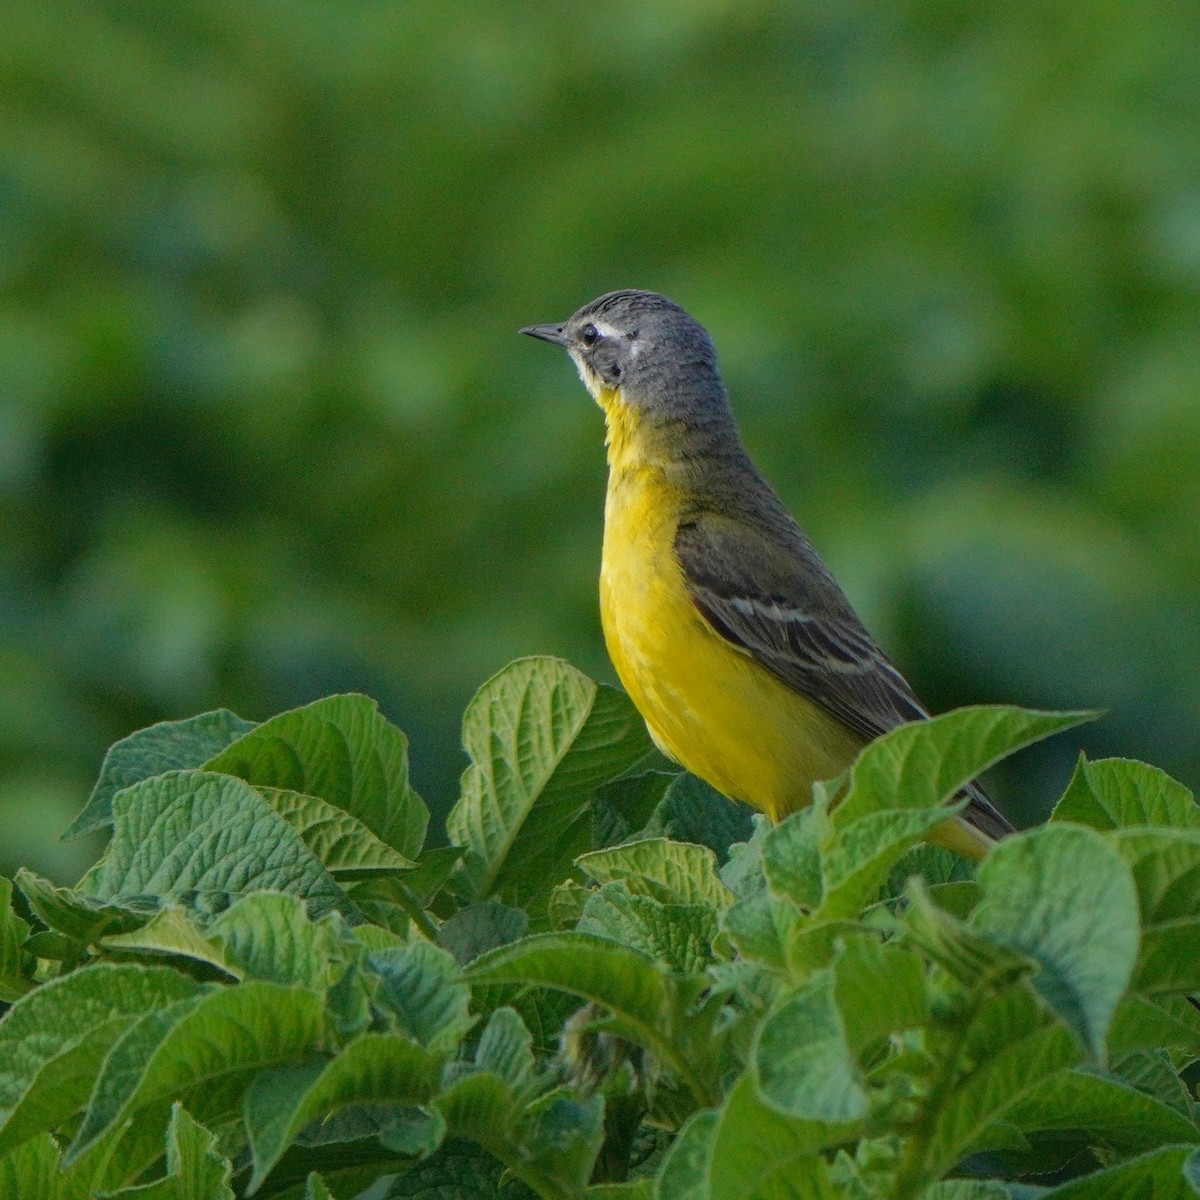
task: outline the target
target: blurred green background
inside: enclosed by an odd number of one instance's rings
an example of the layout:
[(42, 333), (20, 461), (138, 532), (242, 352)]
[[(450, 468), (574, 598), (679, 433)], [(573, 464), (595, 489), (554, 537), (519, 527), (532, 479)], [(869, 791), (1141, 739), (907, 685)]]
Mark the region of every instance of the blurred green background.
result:
[(107, 744), (138, 726), (223, 705), (255, 720), (335, 690), (366, 690), (412, 738), (414, 782), (442, 810), (457, 792), (459, 713), (476, 686), (513, 656), (553, 652), (608, 680), (595, 600), (604, 476), (601, 419), (562, 356), (515, 335), (521, 324), (560, 319), (604, 289), (638, 285), (671, 294), (712, 330), (751, 451), (805, 525), (870, 625), (934, 708), (979, 700), (1108, 710), (1103, 722), (1021, 758), (994, 788), (1020, 820), (1036, 818), (1066, 781), (1076, 750), (1143, 757), (1200, 784), (1200, 88), (1200, 8), (1189, 2), (902, 0), (638, 0), (590, 6), (421, 0), (7, 0), (0, 49), (0, 863), (73, 879), (96, 847), (55, 840), (84, 800)]

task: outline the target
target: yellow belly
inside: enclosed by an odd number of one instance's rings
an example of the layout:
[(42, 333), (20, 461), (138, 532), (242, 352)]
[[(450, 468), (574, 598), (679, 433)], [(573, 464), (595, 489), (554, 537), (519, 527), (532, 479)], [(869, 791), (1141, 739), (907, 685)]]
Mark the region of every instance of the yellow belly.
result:
[(812, 782), (837, 775), (849, 765), (864, 742), (856, 734), (791, 689), (713, 630), (690, 600), (673, 546), (678, 498), (659, 473), (644, 469), (610, 476), (600, 588), (601, 619), (609, 652), (622, 684), (642, 714), (655, 741), (671, 758), (728, 796), (745, 801), (776, 819), (810, 802)]

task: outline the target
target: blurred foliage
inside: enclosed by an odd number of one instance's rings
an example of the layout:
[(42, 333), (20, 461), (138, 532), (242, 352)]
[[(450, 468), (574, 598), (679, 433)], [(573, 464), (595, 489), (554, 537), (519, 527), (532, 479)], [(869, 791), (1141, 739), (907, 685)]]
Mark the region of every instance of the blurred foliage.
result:
[[(557, 653), (609, 678), (594, 606), (604, 471), (599, 416), (561, 358), (516, 338), (518, 325), (560, 318), (608, 287), (643, 286), (671, 294), (712, 329), (751, 450), (810, 532), (868, 621), (933, 707), (985, 700), (1109, 710), (1083, 741), (1092, 751), (1149, 758), (1194, 785), (1200, 781), (1200, 135), (1199, 10), (1189, 3), (893, 1), (618, 0), (600, 7), (419, 0), (8, 0), (0, 49), (0, 781), (6, 858), (66, 878), (95, 851), (52, 841), (81, 803), (106, 745), (137, 726), (225, 704), (253, 720), (334, 690), (364, 689), (412, 736), (414, 782), (442, 812), (456, 793), (458, 713), (480, 681), (516, 654)], [(995, 790), (1017, 817), (1032, 819), (1065, 779), (1076, 742), (1026, 758)]]

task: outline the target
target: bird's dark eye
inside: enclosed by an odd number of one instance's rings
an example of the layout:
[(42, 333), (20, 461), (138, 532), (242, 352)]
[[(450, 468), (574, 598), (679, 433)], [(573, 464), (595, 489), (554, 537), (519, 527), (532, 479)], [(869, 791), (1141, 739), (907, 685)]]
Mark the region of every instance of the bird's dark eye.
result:
[(580, 340), (587, 346), (593, 346), (599, 337), (599, 333), (594, 324), (588, 324), (583, 327), (580, 333)]

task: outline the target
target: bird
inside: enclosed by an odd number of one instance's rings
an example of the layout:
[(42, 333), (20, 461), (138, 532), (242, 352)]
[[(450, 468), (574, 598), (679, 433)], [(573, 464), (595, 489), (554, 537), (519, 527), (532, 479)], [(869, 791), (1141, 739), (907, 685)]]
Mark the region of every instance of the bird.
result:
[[(663, 754), (728, 797), (745, 802), (776, 822), (811, 803), (813, 782), (840, 777), (868, 742), (901, 725), (931, 715), (868, 630), (794, 518), (752, 462), (737, 427), (711, 338), (705, 328), (676, 303), (655, 292), (627, 289), (609, 292), (586, 304), (564, 322), (527, 326), (519, 332), (565, 349), (605, 417), (608, 472), (600, 576), (600, 616), (605, 642), (617, 675)], [(977, 782), (965, 786), (966, 804), (957, 816), (932, 831), (929, 840), (976, 860), (1014, 828)]]

